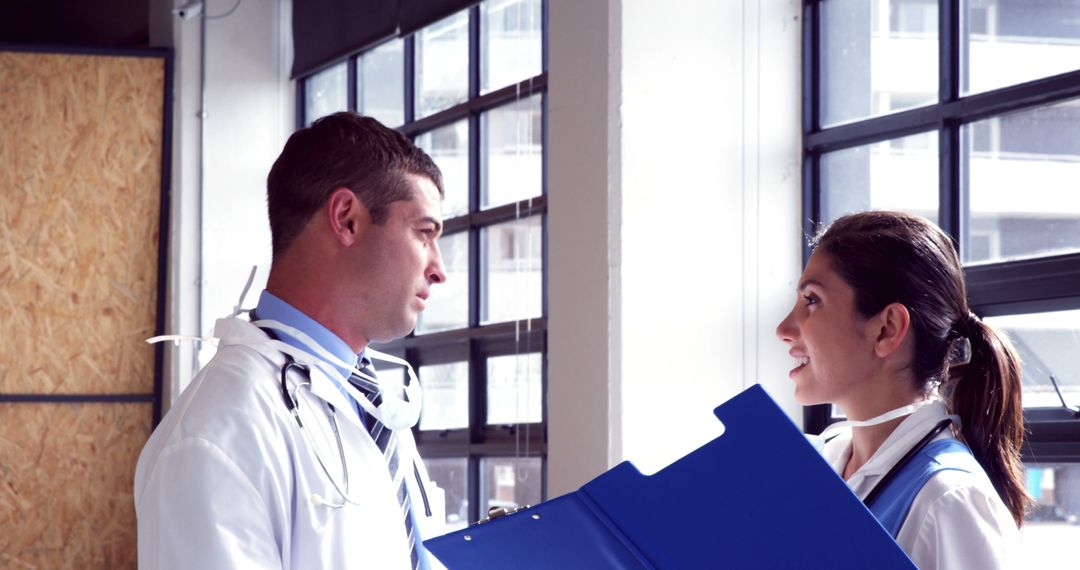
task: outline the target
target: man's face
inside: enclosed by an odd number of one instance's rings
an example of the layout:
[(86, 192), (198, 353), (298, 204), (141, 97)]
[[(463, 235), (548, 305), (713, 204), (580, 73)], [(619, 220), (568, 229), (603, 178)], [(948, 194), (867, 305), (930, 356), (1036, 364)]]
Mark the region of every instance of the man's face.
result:
[(407, 180), (413, 187), (411, 200), (400, 200), (390, 204), (386, 221), (381, 225), (369, 224), (356, 245), (353, 270), (359, 273), (357, 320), (362, 324), (364, 337), (369, 341), (384, 342), (405, 336), (415, 328), (419, 313), (424, 309), (432, 285), (446, 280), (437, 240), (442, 231), (441, 198), (436, 186), (426, 177), (407, 175)]

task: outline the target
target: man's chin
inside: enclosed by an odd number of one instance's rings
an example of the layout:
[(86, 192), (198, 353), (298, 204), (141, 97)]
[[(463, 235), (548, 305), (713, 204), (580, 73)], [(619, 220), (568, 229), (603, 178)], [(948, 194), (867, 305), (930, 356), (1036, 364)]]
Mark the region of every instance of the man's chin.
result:
[(417, 319), (414, 315), (412, 318), (402, 322), (400, 326), (390, 328), (373, 336), (369, 341), (375, 343), (384, 343), (394, 341), (407, 336), (415, 330), (417, 325)]

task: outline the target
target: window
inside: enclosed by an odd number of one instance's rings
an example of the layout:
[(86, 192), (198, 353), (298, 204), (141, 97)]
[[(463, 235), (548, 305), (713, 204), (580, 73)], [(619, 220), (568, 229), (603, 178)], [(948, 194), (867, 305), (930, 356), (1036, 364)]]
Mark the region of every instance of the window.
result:
[[(1024, 530), (1024, 555), (1029, 567), (1041, 567), (1039, 561), (1064, 559), (1067, 541), (1080, 539), (1080, 477), (1080, 323), (1080, 195), (1072, 183), (1080, 173), (1080, 146), (1074, 133), (1080, 125), (1080, 3), (1015, 0), (807, 0), (804, 21), (804, 230), (808, 235), (843, 213), (874, 208), (902, 209), (931, 218), (957, 240), (968, 279), (970, 303), (977, 313), (1009, 334), (1023, 358), (1023, 396), (1028, 436), (1023, 451), (1030, 492), (1039, 502)], [(819, 430), (834, 419), (834, 410), (817, 405), (806, 410), (807, 430)]]
[[(393, 39), (349, 57), (298, 81), (298, 123), (306, 125), (324, 114), (347, 108), (368, 114), (412, 137), (437, 163), (444, 174), (444, 236), (439, 240), (448, 281), (435, 289), (413, 335), (377, 348), (404, 356), (415, 366), (423, 387), (424, 409), (415, 432), (418, 447), (434, 480), (446, 492), (447, 522), (456, 529), (486, 516), (488, 507), (516, 507), (540, 502), (546, 496), (546, 329), (545, 270), (546, 198), (544, 164), (546, 135), (545, 8), (544, 0), (488, 0), (432, 24), (409, 37)], [(386, 369), (379, 375), (403, 375), (400, 369)]]

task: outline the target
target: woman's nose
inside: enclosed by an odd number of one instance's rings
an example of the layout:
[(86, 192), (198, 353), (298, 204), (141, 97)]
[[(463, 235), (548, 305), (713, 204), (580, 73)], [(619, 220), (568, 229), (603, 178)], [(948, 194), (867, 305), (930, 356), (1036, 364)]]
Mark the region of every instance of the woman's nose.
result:
[(777, 338), (783, 342), (790, 344), (794, 339), (797, 332), (797, 328), (794, 323), (794, 310), (792, 310), (778, 325), (775, 331)]

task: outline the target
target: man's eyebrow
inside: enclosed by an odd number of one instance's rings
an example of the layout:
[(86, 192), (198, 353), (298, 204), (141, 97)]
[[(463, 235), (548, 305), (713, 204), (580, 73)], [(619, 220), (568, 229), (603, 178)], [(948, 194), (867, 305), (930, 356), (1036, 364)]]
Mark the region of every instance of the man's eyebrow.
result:
[(824, 289), (825, 287), (819, 281), (812, 279), (806, 279), (799, 284), (797, 288), (798, 291), (803, 291), (807, 288), (812, 285)]
[(425, 216), (421, 218), (421, 221), (433, 224), (437, 233), (441, 234), (443, 227), (442, 223), (437, 219), (431, 216)]

